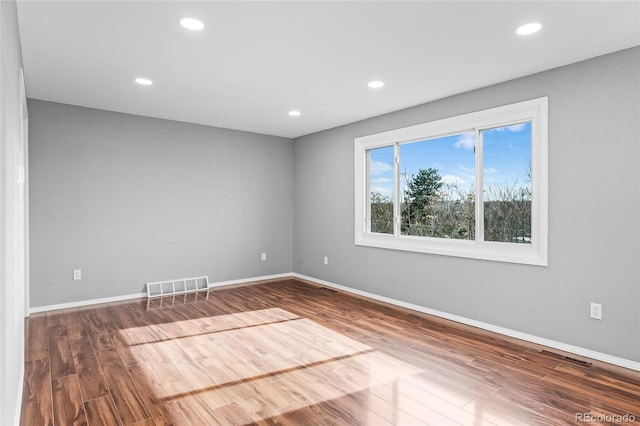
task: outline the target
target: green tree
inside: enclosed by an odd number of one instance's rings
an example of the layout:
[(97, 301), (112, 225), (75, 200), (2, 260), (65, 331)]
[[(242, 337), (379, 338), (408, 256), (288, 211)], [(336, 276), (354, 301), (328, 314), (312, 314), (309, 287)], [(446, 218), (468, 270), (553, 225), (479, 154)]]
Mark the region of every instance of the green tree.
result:
[(405, 175), (406, 187), (402, 212), (402, 220), (403, 226), (409, 235), (425, 235), (425, 226), (429, 223), (433, 222), (433, 216), (430, 212), (435, 204), (439, 196), (443, 185), (442, 179), (437, 169), (430, 167), (427, 169), (420, 169), (417, 175)]

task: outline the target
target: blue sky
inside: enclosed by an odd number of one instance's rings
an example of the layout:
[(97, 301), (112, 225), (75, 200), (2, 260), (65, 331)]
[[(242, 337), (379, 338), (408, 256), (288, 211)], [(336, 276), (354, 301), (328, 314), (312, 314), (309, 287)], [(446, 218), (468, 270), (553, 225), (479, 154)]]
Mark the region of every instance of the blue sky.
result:
[[(419, 169), (426, 169), (430, 167), (437, 169), (444, 183), (455, 184), (464, 189), (470, 189), (474, 187), (475, 175), (474, 133), (464, 133), (457, 135), (400, 145), (400, 173), (416, 174)], [(484, 180), (485, 188), (490, 185), (503, 184), (523, 186), (528, 184), (528, 173), (531, 155), (531, 123), (523, 123), (483, 131), (484, 159)], [(378, 192), (391, 197), (393, 190), (393, 146), (370, 150), (370, 183), (372, 192)]]

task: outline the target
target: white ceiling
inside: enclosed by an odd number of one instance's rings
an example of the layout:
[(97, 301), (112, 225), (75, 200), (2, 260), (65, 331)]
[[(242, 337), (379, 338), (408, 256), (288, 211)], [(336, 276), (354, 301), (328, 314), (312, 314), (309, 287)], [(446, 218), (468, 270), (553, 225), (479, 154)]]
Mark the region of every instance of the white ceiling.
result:
[[(297, 1), (224, 1), (42, 1), (18, 0), (19, 20), (28, 97), (122, 112), (288, 137), (300, 136), (634, 46), (640, 45), (640, 1), (552, 1), (445, 1)], [(516, 26), (535, 20), (545, 25), (539, 33), (526, 37), (515, 35)], [(200, 18), (206, 26), (202, 32), (189, 32), (178, 24), (184, 16)], [(155, 83), (149, 87), (137, 86), (133, 80), (139, 76), (149, 77)], [(366, 83), (377, 78), (387, 83), (382, 89), (370, 90)], [(301, 110), (301, 117), (288, 117), (288, 110)]]

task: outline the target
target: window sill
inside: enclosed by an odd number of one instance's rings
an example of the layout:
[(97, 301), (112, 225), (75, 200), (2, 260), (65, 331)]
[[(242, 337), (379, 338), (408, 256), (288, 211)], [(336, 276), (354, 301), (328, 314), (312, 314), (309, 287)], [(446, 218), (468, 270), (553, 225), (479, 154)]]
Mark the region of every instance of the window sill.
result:
[(404, 251), (458, 257), (492, 261), (542, 266), (548, 266), (546, 247), (526, 244), (495, 242), (480, 242), (476, 241), (404, 236), (397, 238), (392, 235), (378, 234), (365, 234), (356, 237), (354, 245)]

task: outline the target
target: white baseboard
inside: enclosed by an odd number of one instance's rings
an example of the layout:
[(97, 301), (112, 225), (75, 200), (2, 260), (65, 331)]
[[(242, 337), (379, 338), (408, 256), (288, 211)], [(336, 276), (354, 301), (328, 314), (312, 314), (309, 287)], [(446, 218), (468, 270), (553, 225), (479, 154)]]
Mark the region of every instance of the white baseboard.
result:
[[(71, 308), (87, 306), (97, 304), (115, 302), (147, 297), (147, 292), (126, 295), (80, 301), (34, 307), (29, 309), (29, 314)], [(209, 288), (260, 281), (273, 279), (290, 278), (294, 275), (291, 272), (287, 273), (263, 276), (233, 280), (209, 283)]]
[(297, 273), (292, 273), (293, 277), (313, 282), (318, 284), (391, 304), (457, 322), (500, 334), (582, 356), (601, 361), (633, 370), (640, 371), (640, 362), (630, 360), (572, 345), (513, 330), (483, 322), (413, 304), (341, 285)]
[(270, 275), (255, 277), (240, 279), (224, 281), (216, 282), (209, 282), (209, 288), (221, 287), (230, 285), (250, 283), (252, 282), (268, 280), (277, 279), (291, 278), (295, 275), (291, 272), (287, 273)]
[(87, 306), (97, 304), (114, 302), (147, 297), (147, 293), (135, 293), (133, 294), (103, 298), (102, 298), (71, 302), (66, 303), (33, 307), (28, 310), (30, 314), (34, 313), (51, 311), (54, 310), (71, 308)]
[[(413, 304), (360, 290), (297, 273), (296, 272), (278, 274), (209, 283), (209, 288), (248, 283), (274, 279), (297, 278), (358, 295), (453, 321), (511, 337), (578, 355), (601, 361), (640, 372), (640, 362), (635, 361), (552, 340), (483, 322)], [(30, 308), (29, 313), (33, 313), (113, 302), (146, 297), (146, 293), (137, 293), (127, 295), (50, 305)]]

